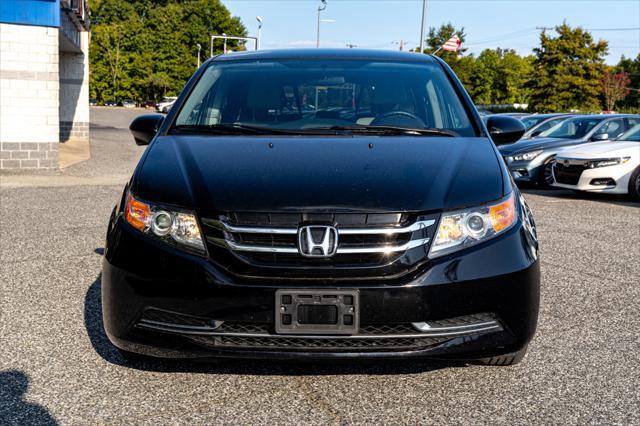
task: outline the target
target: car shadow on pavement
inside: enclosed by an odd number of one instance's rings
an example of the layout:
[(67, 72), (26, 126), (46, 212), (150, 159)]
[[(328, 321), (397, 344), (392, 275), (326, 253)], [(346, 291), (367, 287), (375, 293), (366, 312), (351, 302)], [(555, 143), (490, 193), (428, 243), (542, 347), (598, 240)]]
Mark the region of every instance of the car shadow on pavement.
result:
[(521, 186), (520, 189), (522, 193), (526, 195), (529, 194), (554, 198), (559, 198), (567, 200), (586, 200), (611, 204), (640, 208), (640, 202), (631, 200), (630, 196), (614, 194), (606, 194), (586, 192), (582, 191), (583, 192), (561, 189), (545, 189), (529, 186)]
[(56, 425), (58, 424), (48, 411), (47, 409), (42, 406), (26, 401), (24, 398), (29, 386), (29, 378), (24, 372), (16, 370), (0, 371), (0, 424), (5, 425), (19, 424)]
[[(355, 374), (374, 375), (389, 375), (422, 373), (447, 368), (462, 367), (464, 364), (441, 361), (379, 361), (307, 362), (224, 359), (201, 361), (178, 359), (157, 359), (151, 358), (138, 361), (131, 361), (125, 360), (111, 343), (105, 333), (102, 315), (101, 296), (101, 273), (86, 291), (84, 307), (84, 320), (89, 339), (96, 353), (106, 361), (112, 364), (140, 370), (158, 372), (183, 372), (225, 374), (260, 375), (351, 375)], [(96, 254), (101, 250), (96, 249)]]

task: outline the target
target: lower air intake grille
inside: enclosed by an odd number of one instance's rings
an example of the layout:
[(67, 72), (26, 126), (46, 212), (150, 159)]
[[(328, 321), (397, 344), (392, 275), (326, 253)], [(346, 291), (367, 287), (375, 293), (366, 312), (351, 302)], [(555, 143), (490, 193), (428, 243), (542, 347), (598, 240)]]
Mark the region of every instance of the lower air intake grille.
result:
[(565, 164), (557, 162), (554, 168), (554, 177), (557, 182), (563, 184), (572, 185), (576, 185), (580, 178), (582, 173), (585, 169), (584, 165), (576, 164)]
[(321, 339), (289, 337), (276, 339), (267, 337), (222, 336), (218, 337), (204, 337), (198, 336), (190, 338), (198, 343), (220, 347), (232, 347), (249, 349), (254, 348), (284, 349), (327, 350), (355, 349), (362, 350), (397, 350), (418, 349), (439, 344), (452, 338), (447, 337), (407, 338), (402, 337), (379, 339)]
[(137, 324), (139, 328), (181, 336), (200, 345), (217, 348), (339, 351), (354, 349), (368, 351), (418, 350), (437, 345), (455, 338), (461, 338), (502, 331), (503, 327), (494, 314), (482, 313), (446, 319), (415, 323), (379, 324), (362, 324), (357, 334), (340, 336), (330, 335), (295, 335), (275, 334), (273, 325), (265, 323), (226, 322), (203, 317), (195, 317), (167, 311), (150, 308), (145, 311)]

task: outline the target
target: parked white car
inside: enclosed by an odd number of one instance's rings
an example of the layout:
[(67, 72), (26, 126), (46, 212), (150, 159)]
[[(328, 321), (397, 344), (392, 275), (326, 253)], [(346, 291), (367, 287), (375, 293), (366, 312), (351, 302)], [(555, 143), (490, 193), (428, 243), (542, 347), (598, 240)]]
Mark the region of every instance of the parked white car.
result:
[(579, 145), (560, 152), (557, 156), (553, 171), (554, 181), (553, 186), (583, 191), (632, 195), (635, 199), (640, 199), (640, 125), (636, 125), (614, 141), (599, 142)]
[(168, 113), (171, 108), (177, 99), (177, 97), (164, 97), (162, 101), (157, 104), (156, 108), (158, 112), (164, 113)]

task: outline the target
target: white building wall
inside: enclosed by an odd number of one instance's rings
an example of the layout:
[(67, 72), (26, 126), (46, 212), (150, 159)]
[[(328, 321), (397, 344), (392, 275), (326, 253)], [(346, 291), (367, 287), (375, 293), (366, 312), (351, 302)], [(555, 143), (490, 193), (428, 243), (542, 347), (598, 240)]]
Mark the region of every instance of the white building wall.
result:
[(60, 52), (59, 72), (60, 76), (60, 142), (65, 142), (69, 140), (89, 140), (89, 62), (88, 58), (89, 38), (89, 32), (80, 32), (80, 41), (82, 53), (66, 52)]
[(59, 137), (59, 41), (57, 28), (0, 23), (0, 169), (29, 168), (56, 168)]

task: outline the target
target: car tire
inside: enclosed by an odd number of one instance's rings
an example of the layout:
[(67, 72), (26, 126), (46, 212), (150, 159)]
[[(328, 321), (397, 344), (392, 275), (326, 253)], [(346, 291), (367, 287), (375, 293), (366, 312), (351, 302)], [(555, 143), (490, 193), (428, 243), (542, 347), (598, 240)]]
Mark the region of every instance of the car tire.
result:
[(521, 362), (525, 355), (527, 351), (527, 347), (526, 346), (519, 351), (498, 356), (483, 358), (478, 359), (473, 362), (475, 364), (489, 366), (509, 366), (517, 364)]
[(640, 201), (640, 166), (638, 166), (631, 175), (629, 182), (628, 188), (628, 192), (632, 199)]
[(538, 179), (538, 186), (542, 188), (550, 188), (554, 181), (552, 168), (555, 160), (555, 156), (546, 159), (542, 167), (542, 171)]

